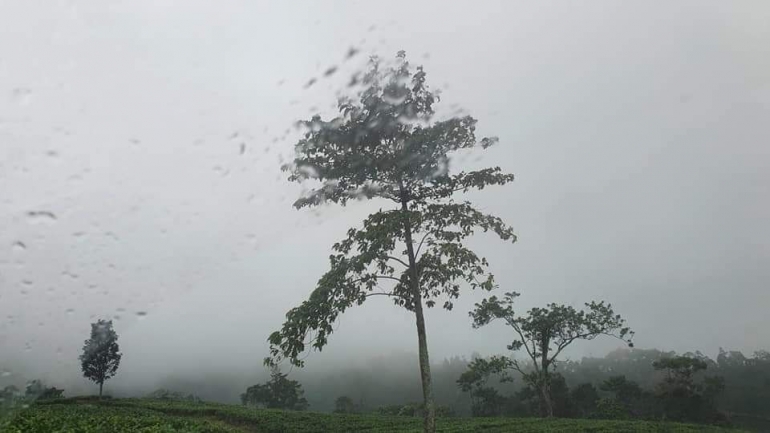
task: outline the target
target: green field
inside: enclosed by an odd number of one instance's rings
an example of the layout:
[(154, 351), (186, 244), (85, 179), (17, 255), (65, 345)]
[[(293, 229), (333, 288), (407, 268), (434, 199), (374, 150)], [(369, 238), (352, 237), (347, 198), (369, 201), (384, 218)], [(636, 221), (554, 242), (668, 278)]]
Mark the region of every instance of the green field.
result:
[[(207, 403), (174, 402), (142, 399), (96, 400), (75, 398), (35, 404), (17, 413), (0, 426), (3, 432), (47, 433), (56, 432), (252, 432), (415, 432), (420, 430), (421, 420), (416, 418), (369, 415), (341, 415), (320, 413), (254, 409), (238, 406)], [(471, 432), (476, 431), (499, 432), (715, 432), (728, 430), (713, 427), (641, 421), (629, 421), (517, 418), (445, 418), (438, 421), (439, 432)]]

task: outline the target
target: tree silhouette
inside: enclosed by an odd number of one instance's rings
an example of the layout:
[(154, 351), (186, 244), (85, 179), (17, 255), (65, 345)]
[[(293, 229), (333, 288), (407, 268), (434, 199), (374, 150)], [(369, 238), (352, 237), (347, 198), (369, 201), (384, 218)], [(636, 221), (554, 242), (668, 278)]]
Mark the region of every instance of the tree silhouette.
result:
[(99, 384), (99, 396), (102, 397), (103, 386), (104, 382), (115, 375), (118, 368), (122, 355), (119, 351), (119, 347), (117, 342), (118, 336), (114, 330), (112, 325), (112, 321), (100, 320), (91, 324), (91, 334), (89, 339), (85, 340), (82, 354), (80, 356), (81, 366), (84, 377), (98, 384)]

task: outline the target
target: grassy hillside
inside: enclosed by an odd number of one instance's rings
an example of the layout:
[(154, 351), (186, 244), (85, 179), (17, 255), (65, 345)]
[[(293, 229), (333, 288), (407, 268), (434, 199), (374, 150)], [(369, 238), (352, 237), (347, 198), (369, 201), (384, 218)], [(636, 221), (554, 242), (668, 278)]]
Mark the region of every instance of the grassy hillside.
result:
[[(7, 420), (0, 430), (13, 433), (84, 432), (302, 432), (415, 432), (420, 430), (422, 420), (415, 418), (368, 415), (341, 415), (307, 412), (292, 412), (253, 409), (237, 406), (206, 403), (194, 403), (136, 399), (106, 400), (102, 402), (91, 399), (76, 398), (36, 404)], [(565, 419), (546, 420), (529, 418), (447, 418), (438, 420), (439, 430), (445, 432), (471, 432), (475, 431), (496, 432), (710, 432), (728, 431), (720, 428), (681, 424), (638, 421), (583, 420)]]

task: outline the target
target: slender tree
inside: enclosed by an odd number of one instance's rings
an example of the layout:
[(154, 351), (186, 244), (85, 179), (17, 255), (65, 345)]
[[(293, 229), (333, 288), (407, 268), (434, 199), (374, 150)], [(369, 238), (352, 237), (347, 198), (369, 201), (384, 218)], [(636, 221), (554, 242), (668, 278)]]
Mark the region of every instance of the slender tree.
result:
[(269, 365), (287, 358), (294, 365), (303, 366), (300, 356), (308, 347), (320, 350), (326, 345), (337, 317), (347, 309), (377, 295), (390, 297), (395, 304), (414, 313), (417, 331), (419, 363), (425, 408), (425, 431), (435, 431), (435, 415), (424, 313), (424, 307), (432, 307), (440, 300), (448, 311), (460, 293), (461, 283), (487, 291), (495, 287), (493, 276), (487, 272), (487, 261), (466, 247), (462, 241), (476, 231), (493, 232), (503, 240), (515, 241), (513, 230), (496, 217), (484, 214), (465, 201), (455, 202), (453, 194), (512, 181), (513, 175), (503, 173), (499, 167), (449, 174), (450, 154), (459, 150), (478, 148), (484, 149), (497, 142), (496, 138), (475, 139), (476, 119), (467, 116), (438, 121), (433, 119), (437, 95), (428, 88), (423, 67), (412, 69), (402, 51), (397, 54), (394, 65), (386, 67), (372, 57), (367, 73), (353, 79), (360, 80), (362, 87), (356, 98), (342, 98), (338, 104), (339, 116), (326, 122), (319, 115), (302, 123), (308, 130), (295, 147), (296, 155), (292, 163), (284, 167), (291, 181), (315, 181), (319, 186), (295, 202), (297, 208), (332, 202), (344, 205), (351, 199), (377, 198), (394, 203), (394, 207), (371, 214), (358, 229), (349, 229), (346, 238), (333, 246), (329, 271), (320, 278), (317, 287), (301, 305), (289, 311), (282, 328), (269, 337), (271, 356), (264, 361)]
[(506, 294), (500, 300), (495, 295), (476, 304), (476, 308), (470, 314), (475, 328), (486, 325), (496, 319), (503, 319), (516, 333), (513, 342), (508, 346), (508, 350), (517, 351), (523, 348), (531, 361), (532, 371), (515, 359), (511, 357), (511, 367), (522, 375), (523, 379), (532, 385), (539, 391), (544, 414), (551, 418), (554, 414), (551, 391), (552, 367), (564, 349), (577, 340), (591, 340), (601, 335), (613, 336), (622, 340), (632, 347), (631, 339), (634, 333), (625, 324), (625, 320), (615, 314), (610, 304), (592, 302), (586, 304), (587, 310), (579, 311), (572, 307), (552, 303), (543, 308), (532, 308), (524, 315), (515, 314), (513, 305), (518, 293), (511, 292)]
[(112, 325), (112, 321), (100, 320), (91, 324), (91, 334), (89, 339), (85, 340), (83, 351), (79, 358), (81, 362), (81, 366), (84, 377), (98, 384), (99, 384), (99, 396), (102, 397), (103, 386), (104, 382), (115, 375), (118, 368), (122, 355), (119, 351), (119, 347), (117, 342), (118, 336), (114, 330)]

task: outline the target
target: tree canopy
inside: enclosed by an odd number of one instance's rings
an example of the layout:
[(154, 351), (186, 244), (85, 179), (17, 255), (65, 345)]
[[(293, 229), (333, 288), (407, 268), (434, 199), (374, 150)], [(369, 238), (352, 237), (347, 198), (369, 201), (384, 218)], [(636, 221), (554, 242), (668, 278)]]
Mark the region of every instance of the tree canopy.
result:
[(308, 406), (307, 400), (303, 396), (304, 393), (300, 384), (296, 381), (288, 379), (286, 374), (280, 372), (279, 368), (272, 368), (270, 379), (264, 384), (255, 385), (248, 387), (245, 393), (241, 395), (241, 400), (244, 405), (250, 405), (274, 409), (296, 410), (300, 411), (305, 410)]
[(543, 308), (532, 308), (524, 314), (517, 314), (514, 309), (514, 301), (520, 295), (515, 292), (508, 292), (501, 298), (492, 296), (475, 305), (475, 309), (469, 313), (476, 328), (486, 325), (497, 319), (503, 319), (515, 332), (514, 340), (507, 348), (513, 351), (524, 349), (531, 363), (532, 370), (528, 370), (518, 359), (511, 358), (510, 367), (519, 372), (526, 381), (534, 385), (540, 392), (545, 414), (553, 417), (553, 410), (550, 390), (551, 368), (564, 349), (577, 340), (591, 340), (601, 335), (606, 335), (621, 339), (632, 347), (631, 340), (633, 333), (622, 318), (614, 313), (611, 304), (593, 302), (585, 304), (586, 310), (577, 310), (573, 307), (552, 303)]
[(113, 328), (112, 321), (103, 320), (99, 320), (91, 325), (91, 334), (89, 339), (85, 340), (82, 354), (80, 356), (81, 366), (84, 377), (100, 385), (99, 392), (101, 397), (104, 382), (115, 375), (119, 366), (122, 355), (119, 351), (118, 336)]

